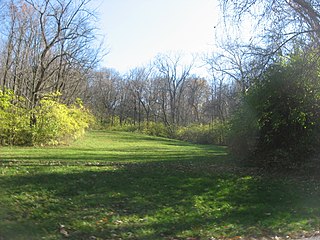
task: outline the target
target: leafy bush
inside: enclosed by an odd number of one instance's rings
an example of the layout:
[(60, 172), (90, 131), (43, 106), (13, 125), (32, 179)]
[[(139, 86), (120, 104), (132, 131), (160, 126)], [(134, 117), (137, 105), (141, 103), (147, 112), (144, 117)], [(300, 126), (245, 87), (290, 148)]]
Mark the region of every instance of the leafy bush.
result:
[(61, 103), (54, 99), (54, 95), (49, 95), (41, 100), (39, 105), (34, 111), (35, 115), (37, 116), (37, 120), (36, 124), (33, 128), (33, 144), (40, 144), (45, 143), (50, 145), (65, 144), (72, 140), (76, 139), (84, 134), (84, 130), (88, 128), (90, 123), (94, 121), (92, 115), (83, 107), (81, 101), (71, 106), (66, 105)]
[(225, 144), (226, 142), (226, 137), (228, 126), (228, 125), (229, 124), (217, 121), (215, 123), (203, 125), (204, 124), (196, 124), (186, 127), (180, 127), (177, 132), (177, 138), (184, 141), (187, 141), (195, 143), (206, 144)]
[(133, 123), (130, 118), (126, 119), (126, 121), (122, 122), (120, 121), (120, 117), (118, 116), (111, 116), (105, 120), (101, 125), (102, 128), (106, 128), (109, 130), (115, 131), (134, 132), (139, 131), (139, 126)]
[(265, 72), (263, 76), (247, 94), (244, 98), (243, 104), (238, 113), (234, 116), (231, 129), (232, 134), (231, 149), (237, 154), (245, 156), (256, 153), (256, 156), (262, 156), (261, 161), (255, 162), (261, 165), (274, 165), (284, 167), (301, 164), (308, 158), (305, 158), (319, 148), (320, 110), (320, 98), (318, 69), (318, 65), (310, 64), (306, 59), (299, 56), (294, 56), (286, 63), (280, 63), (272, 66)]
[[(83, 107), (81, 101), (76, 102), (74, 105), (70, 106), (60, 103), (56, 99), (56, 94), (51, 94), (42, 99), (37, 107), (32, 110), (26, 108), (26, 101), (24, 98), (15, 96), (13, 92), (9, 90), (4, 91), (0, 91), (0, 119), (1, 123), (0, 128), (0, 145), (50, 145), (63, 144), (69, 141), (77, 138), (83, 134), (85, 129), (88, 128), (90, 123), (94, 122), (92, 115)], [(36, 119), (36, 122), (31, 124), (31, 118)]]
[(28, 110), (24, 107), (25, 103), (25, 99), (15, 96), (11, 90), (5, 90), (4, 92), (0, 91), (0, 143), (2, 145), (25, 145), (31, 143), (31, 131), (29, 123), (29, 119), (30, 115), (28, 114)]
[(249, 96), (246, 96), (243, 102), (241, 107), (235, 112), (230, 122), (230, 130), (228, 134), (227, 141), (230, 148), (233, 153), (238, 157), (244, 159), (248, 157), (256, 150), (259, 133), (259, 128), (257, 112), (252, 105), (253, 105), (250, 100)]
[(154, 136), (165, 137), (170, 137), (171, 133), (169, 129), (162, 123), (152, 122), (144, 122), (143, 124), (143, 128), (142, 132), (145, 134)]
[(112, 121), (108, 120), (106, 128), (110, 130), (117, 131), (135, 132), (139, 132), (147, 135), (156, 136), (162, 137), (173, 138), (185, 141), (202, 144), (219, 144), (221, 145), (226, 144), (226, 138), (229, 126), (228, 123), (216, 121), (211, 124), (194, 124), (187, 127), (176, 127), (172, 128), (167, 127), (164, 123), (160, 122), (146, 121), (139, 124), (135, 124), (132, 122), (128, 121), (124, 123), (120, 124), (119, 118), (116, 116), (114, 116)]
[(141, 133), (153, 136), (166, 137), (170, 137), (171, 135), (169, 129), (163, 124), (164, 123), (148, 121), (150, 122), (141, 122), (139, 126), (139, 124), (135, 124), (129, 121), (128, 121), (124, 123), (120, 124), (119, 120), (118, 122), (119, 117), (115, 116), (113, 118), (112, 124), (109, 123), (112, 121), (107, 121), (108, 124), (107, 124), (106, 128), (113, 131), (137, 132), (141, 132)]

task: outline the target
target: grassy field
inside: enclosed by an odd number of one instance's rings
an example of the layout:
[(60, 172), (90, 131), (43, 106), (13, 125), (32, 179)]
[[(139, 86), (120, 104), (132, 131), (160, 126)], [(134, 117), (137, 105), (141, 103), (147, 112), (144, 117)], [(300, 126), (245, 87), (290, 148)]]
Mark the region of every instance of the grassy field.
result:
[(108, 239), (187, 239), (242, 238), (276, 237), (297, 237), (306, 232), (313, 233), (320, 229), (320, 179), (316, 173), (306, 173), (286, 174), (282, 173), (266, 174), (251, 168), (238, 167), (227, 154), (227, 149), (223, 147), (190, 144), (178, 141), (129, 133), (109, 132), (98, 131), (88, 133), (86, 137), (69, 146), (51, 148), (9, 147), (0, 147), (0, 240), (31, 239)]

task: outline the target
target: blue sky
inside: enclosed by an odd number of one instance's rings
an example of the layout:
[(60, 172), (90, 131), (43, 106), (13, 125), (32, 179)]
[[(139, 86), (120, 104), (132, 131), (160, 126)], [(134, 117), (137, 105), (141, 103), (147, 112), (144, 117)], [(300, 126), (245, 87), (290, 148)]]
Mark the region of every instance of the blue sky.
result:
[(98, 25), (103, 35), (105, 35), (105, 42), (104, 46), (109, 48), (110, 52), (105, 58), (102, 64), (103, 67), (114, 68), (122, 72), (134, 67), (148, 63), (157, 53), (180, 52), (187, 54), (207, 52), (212, 50), (214, 41), (215, 25), (217, 25), (219, 9), (217, 0), (96, 0), (100, 19)]

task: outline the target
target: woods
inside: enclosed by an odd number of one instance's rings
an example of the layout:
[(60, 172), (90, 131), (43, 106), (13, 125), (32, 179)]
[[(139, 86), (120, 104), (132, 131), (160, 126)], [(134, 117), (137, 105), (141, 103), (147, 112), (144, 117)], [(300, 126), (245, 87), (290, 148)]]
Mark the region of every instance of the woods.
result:
[[(10, 132), (3, 124), (2, 143), (9, 144), (24, 143), (31, 144), (39, 142), (48, 143), (56, 140), (56, 129), (45, 131), (40, 130), (47, 113), (52, 110), (50, 114), (54, 115), (54, 107), (50, 110), (45, 99), (48, 95), (57, 94), (53, 101), (57, 101), (53, 105), (61, 107), (75, 103), (76, 99), (82, 96), (87, 84), (88, 74), (98, 62), (98, 50), (91, 47), (96, 38), (95, 28), (92, 24), (95, 16), (87, 8), (88, 1), (84, 0), (76, 1), (21, 1), (10, 0), (1, 2), (1, 18), (5, 24), (1, 25), (1, 49), (0, 82), (2, 98), (2, 111), (6, 112), (7, 116), (3, 114), (1, 118), (2, 122), (12, 122), (11, 125), (15, 128), (20, 128), (10, 117), (14, 116), (24, 127)], [(20, 131), (24, 140), (10, 139), (14, 131)], [(54, 118), (58, 125), (64, 124), (58, 113)], [(14, 113), (9, 113), (14, 107), (17, 112), (23, 112), (21, 118)], [(38, 139), (39, 130), (46, 136), (42, 139)], [(68, 111), (72, 111), (73, 107), (69, 107)], [(67, 130), (72, 132), (72, 128)], [(10, 105), (5, 107), (6, 103)]]
[[(317, 238), (320, 234), (320, 187), (319, 182), (320, 124), (320, 5), (317, 0), (217, 0), (219, 11), (213, 8), (211, 0), (107, 1), (83, 0), (0, 0), (0, 146), (0, 240), (42, 239), (107, 240), (137, 239), (152, 240), (213, 240), (255, 240), (262, 239), (281, 240)], [(210, 25), (212, 39), (204, 52), (183, 52), (178, 49), (190, 40), (194, 42), (205, 37), (200, 30), (207, 27), (209, 5), (213, 15), (221, 15), (219, 21)], [(165, 43), (171, 37), (180, 39), (173, 50), (153, 52), (147, 62), (141, 63), (144, 49)], [(107, 37), (102, 42), (101, 22), (111, 31), (126, 26), (120, 38)], [(108, 22), (103, 18), (104, 6), (109, 6), (107, 13), (117, 20)], [(126, 69), (112, 68), (115, 54)], [(137, 24), (146, 24), (148, 32), (140, 31)], [(128, 67), (126, 59), (135, 58), (135, 65)], [(117, 51), (119, 42), (124, 52), (124, 57)], [(155, 34), (162, 39), (150, 38), (151, 33)], [(116, 45), (104, 48), (111, 41)]]
[[(64, 0), (29, 1), (7, 0), (1, 3), (2, 12), (1, 17), (5, 23), (1, 28), (1, 59), (0, 72), (2, 121), (1, 134), (2, 144), (34, 144), (41, 142), (58, 144), (57, 139), (65, 139), (65, 136), (57, 136), (58, 124), (64, 133), (69, 132), (72, 139), (86, 128), (95, 120), (100, 128), (118, 129), (180, 139), (192, 142), (229, 145), (237, 157), (246, 159), (255, 156), (268, 159), (261, 165), (267, 165), (275, 159), (283, 159), (285, 166), (291, 158), (303, 158), (302, 153), (314, 153), (317, 148), (318, 114), (318, 91), (319, 15), (319, 4), (312, 1), (239, 1), (220, 0), (220, 6), (224, 16), (218, 28), (223, 28), (224, 34), (217, 37), (215, 51), (187, 60), (183, 53), (160, 53), (152, 59), (149, 64), (133, 68), (125, 73), (120, 73), (115, 69), (98, 67), (104, 53), (99, 46), (98, 30), (95, 24), (97, 15), (93, 9), (89, 7), (91, 1), (83, 0), (72, 1)], [(78, 115), (73, 111), (85, 112), (77, 131), (71, 128), (75, 124), (69, 124), (56, 111), (71, 118)], [(249, 18), (254, 33), (249, 29), (250, 38), (238, 38)], [(43, 121), (48, 118), (53, 119), (57, 126), (40, 131)], [(207, 77), (195, 74), (200, 59), (207, 69)], [(46, 136), (38, 137), (46, 131)], [(78, 98), (84, 103), (79, 104)]]
[(177, 126), (187, 126), (194, 123), (201, 124), (208, 124), (221, 117), (213, 108), (215, 99), (214, 90), (218, 86), (210, 86), (206, 79), (191, 74), (192, 69), (192, 65), (184, 66), (180, 56), (159, 55), (151, 66), (136, 68), (130, 71), (127, 76), (122, 76), (113, 70), (105, 69), (95, 75), (97, 76), (90, 86), (87, 100), (102, 122), (107, 121), (108, 124), (115, 125), (115, 117), (119, 117), (119, 125), (131, 124), (140, 127), (144, 122), (147, 126), (150, 122), (160, 123), (164, 124), (173, 136)]

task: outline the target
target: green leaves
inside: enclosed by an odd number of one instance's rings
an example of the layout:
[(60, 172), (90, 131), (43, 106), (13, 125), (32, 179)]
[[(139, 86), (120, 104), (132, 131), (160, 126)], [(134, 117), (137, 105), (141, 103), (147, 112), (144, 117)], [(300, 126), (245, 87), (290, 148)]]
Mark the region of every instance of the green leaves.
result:
[(90, 122), (93, 121), (92, 117), (88, 111), (80, 105), (76, 106), (77, 105), (68, 106), (57, 101), (53, 99), (48, 98), (40, 101), (40, 105), (34, 110), (35, 114), (37, 117), (37, 123), (33, 129), (33, 142), (36, 144), (46, 143), (50, 145), (55, 145), (63, 143), (68, 143), (68, 141), (76, 139), (83, 134), (85, 129), (89, 127)]
[[(233, 117), (232, 127), (234, 142), (231, 142), (232, 149), (245, 149), (245, 156), (251, 155), (255, 153), (265, 159), (262, 164), (279, 164), (284, 167), (299, 164), (306, 160), (306, 156), (319, 146), (320, 115), (319, 86), (320, 80), (318, 74), (319, 64), (312, 61), (306, 61), (306, 56), (294, 55), (288, 59), (286, 63), (277, 63), (269, 67), (260, 79), (257, 79), (255, 84), (244, 97), (241, 108), (237, 114)], [(255, 139), (253, 147), (249, 144), (252, 139)], [(271, 162), (266, 163), (266, 159)]]
[(26, 101), (22, 98), (14, 95), (14, 93), (10, 90), (5, 90), (4, 92), (0, 90), (0, 123), (1, 121), (0, 128), (0, 145), (14, 144), (18, 145), (23, 144), (28, 144), (29, 142), (28, 136), (29, 128), (29, 119), (28, 110), (24, 107)]
[(75, 104), (68, 106), (58, 101), (59, 94), (53, 93), (43, 97), (38, 106), (31, 110), (27, 108), (26, 99), (14, 95), (13, 91), (7, 90), (4, 92), (0, 91), (0, 118), (1, 122), (0, 129), (0, 145), (50, 145), (65, 144), (83, 135), (84, 131), (94, 120), (93, 116), (83, 107), (81, 101), (77, 100)]

